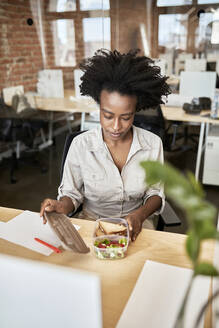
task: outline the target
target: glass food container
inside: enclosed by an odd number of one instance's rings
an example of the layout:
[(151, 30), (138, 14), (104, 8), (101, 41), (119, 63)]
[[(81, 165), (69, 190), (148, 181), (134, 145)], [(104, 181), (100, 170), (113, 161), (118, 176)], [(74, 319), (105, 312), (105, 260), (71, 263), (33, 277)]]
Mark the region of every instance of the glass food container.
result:
[(99, 259), (120, 259), (125, 257), (127, 250), (129, 242), (129, 229), (128, 224), (126, 220), (121, 218), (101, 218), (96, 221), (93, 238), (93, 246), (95, 255)]

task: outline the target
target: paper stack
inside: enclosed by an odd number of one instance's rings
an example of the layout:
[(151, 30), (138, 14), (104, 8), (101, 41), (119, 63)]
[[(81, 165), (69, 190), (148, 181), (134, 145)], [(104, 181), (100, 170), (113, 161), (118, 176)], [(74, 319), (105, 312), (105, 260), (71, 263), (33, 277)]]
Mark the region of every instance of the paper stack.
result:
[[(41, 217), (40, 219), (39, 213), (28, 211), (24, 211), (24, 212), (6, 223), (0, 221), (0, 238), (7, 240), (11, 242), (25, 247), (42, 254), (48, 256), (54, 251), (49, 248), (35, 241), (34, 238), (38, 238), (56, 247), (61, 246), (61, 241), (52, 230), (48, 224), (44, 225)], [(80, 226), (75, 225), (76, 229), (78, 230)]]

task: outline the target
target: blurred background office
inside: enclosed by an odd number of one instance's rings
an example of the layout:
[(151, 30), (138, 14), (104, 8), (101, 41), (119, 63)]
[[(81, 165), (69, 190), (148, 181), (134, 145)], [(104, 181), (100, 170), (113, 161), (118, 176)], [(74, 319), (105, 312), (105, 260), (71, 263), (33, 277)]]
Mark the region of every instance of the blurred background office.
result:
[[(95, 127), (98, 123), (98, 116), (96, 112), (90, 114), (70, 113), (64, 115), (60, 111), (40, 110), (40, 105), (35, 104), (37, 97), (53, 100), (54, 108), (58, 99), (68, 97), (73, 100), (78, 97), (78, 81), (80, 77), (79, 64), (84, 58), (92, 56), (97, 49), (104, 48), (126, 52), (133, 48), (140, 48), (140, 54), (152, 57), (161, 68), (162, 74), (169, 76), (169, 83), (174, 94), (179, 94), (180, 77), (181, 71), (207, 71), (216, 72), (216, 86), (218, 89), (219, 59), (219, 2), (210, 0), (17, 0), (0, 0), (0, 89), (1, 93), (0, 112), (1, 132), (14, 127), (19, 122), (18, 130), (22, 129), (26, 118), (16, 116), (12, 122), (10, 114), (5, 115), (5, 111), (17, 110), (22, 95), (24, 95), (28, 105), (23, 105), (24, 111), (38, 113), (37, 122), (42, 124), (35, 126), (32, 121), (27, 133), (18, 138), (16, 133), (14, 139), (0, 137), (0, 206), (33, 210), (38, 211), (42, 200), (46, 197), (55, 197), (60, 178), (61, 159), (66, 135), (69, 131), (80, 130), (83, 118), (83, 130)], [(165, 148), (165, 158), (184, 173), (187, 169), (195, 173), (195, 166), (200, 125), (190, 125), (187, 141), (187, 147), (183, 148), (185, 141), (184, 125), (177, 124), (177, 136), (175, 132), (176, 125), (165, 122), (165, 133), (168, 129), (169, 144)], [(218, 206), (219, 192), (218, 185), (204, 183), (204, 187), (208, 199)], [(27, 157), (37, 149), (40, 162), (44, 162), (40, 168), (23, 162), (21, 157)], [(185, 219), (180, 227), (174, 228), (176, 232), (185, 233), (187, 225)], [(16, 179), (10, 179), (11, 166), (16, 169)], [(33, 138), (31, 146), (26, 142), (30, 137), (30, 131)], [(18, 160), (11, 164), (13, 155)], [(203, 164), (202, 159), (200, 176), (202, 176)], [(19, 95), (17, 104), (16, 100), (15, 95)]]

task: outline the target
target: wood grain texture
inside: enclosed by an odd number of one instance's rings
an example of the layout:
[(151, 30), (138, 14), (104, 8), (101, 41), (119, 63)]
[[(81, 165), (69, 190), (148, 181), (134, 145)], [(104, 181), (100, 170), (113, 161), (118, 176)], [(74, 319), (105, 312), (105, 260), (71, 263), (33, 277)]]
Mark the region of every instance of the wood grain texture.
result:
[(81, 112), (89, 113), (98, 109), (97, 104), (91, 99), (77, 99), (71, 100), (71, 96), (75, 97), (74, 96), (74, 91), (72, 90), (65, 90), (64, 97), (65, 98), (42, 98), (44, 97), (35, 96), (35, 105), (37, 109), (49, 111), (54, 111), (67, 112), (76, 113), (74, 112), (83, 113)]
[(202, 115), (210, 114), (210, 109), (208, 112), (207, 110), (201, 111), (201, 113), (197, 115), (194, 115), (188, 114), (180, 107), (170, 107), (162, 105), (161, 107), (163, 115), (166, 120), (174, 121), (178, 121), (194, 123), (204, 123), (219, 124), (219, 120), (215, 120), (207, 117), (205, 117)]

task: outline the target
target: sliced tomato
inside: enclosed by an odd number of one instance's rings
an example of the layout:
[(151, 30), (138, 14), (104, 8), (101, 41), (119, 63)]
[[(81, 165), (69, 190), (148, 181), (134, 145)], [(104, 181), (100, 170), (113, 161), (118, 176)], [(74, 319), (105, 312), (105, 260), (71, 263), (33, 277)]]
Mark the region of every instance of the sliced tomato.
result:
[(110, 241), (110, 244), (117, 244), (115, 245), (119, 244), (118, 241), (114, 240), (115, 241)]
[(105, 248), (108, 247), (104, 244), (100, 244), (99, 243), (98, 248)]

